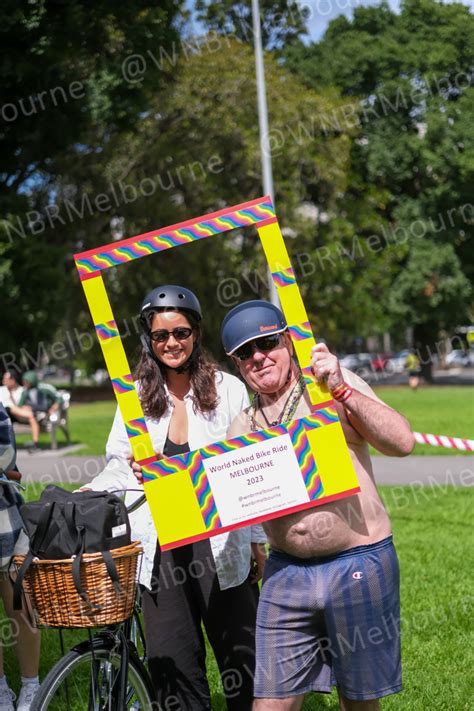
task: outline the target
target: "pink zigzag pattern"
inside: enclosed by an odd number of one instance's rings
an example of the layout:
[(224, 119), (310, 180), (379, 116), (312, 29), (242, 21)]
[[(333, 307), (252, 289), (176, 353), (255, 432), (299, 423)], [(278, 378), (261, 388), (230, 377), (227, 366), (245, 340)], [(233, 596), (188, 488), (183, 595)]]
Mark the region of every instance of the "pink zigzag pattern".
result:
[(128, 437), (133, 437), (145, 434), (147, 433), (146, 424), (144, 418), (136, 418), (124, 423), (125, 425)]
[(311, 366), (306, 366), (301, 369), (304, 379), (307, 384), (315, 383), (315, 379)]
[(210, 484), (207, 477), (206, 472), (202, 464), (202, 460), (200, 460), (201, 466), (191, 476), (196, 495), (198, 499), (200, 506), (202, 507), (207, 496), (211, 491)]
[(202, 459), (200, 456), (200, 468), (191, 474), (192, 481), (204, 521), (207, 529), (209, 530), (213, 521), (214, 523), (213, 528), (221, 527), (220, 519), (218, 515), (217, 508), (206, 472), (202, 464)]
[(209, 522), (207, 526), (207, 530), (214, 530), (218, 528), (222, 528), (222, 524), (219, 516), (217, 512), (217, 510), (213, 515), (209, 517)]
[(310, 415), (302, 419), (302, 420), (308, 429), (332, 424), (339, 421), (336, 406), (330, 405), (315, 411)]
[(201, 459), (199, 449), (193, 453), (187, 453), (178, 455), (168, 458), (150, 463), (142, 466), (142, 474), (147, 481), (169, 475), (184, 471), (188, 471), (191, 477), (195, 476), (201, 466)]
[(128, 392), (132, 391), (134, 388), (134, 384), (133, 379), (131, 374), (126, 374), (122, 376), (112, 379), (112, 385), (114, 392), (118, 395)]
[(282, 288), (291, 285), (295, 283), (295, 276), (292, 268), (290, 267), (283, 270), (272, 273), (272, 278), (274, 285), (278, 288)]
[(306, 434), (304, 422), (299, 422), (291, 423), (287, 429), (291, 437), (296, 456), (301, 469), (303, 478), (310, 500), (313, 500), (322, 495), (323, 491), (322, 483), (317, 471), (316, 464)]
[(221, 442), (213, 444), (201, 449), (203, 456), (213, 456), (217, 454), (222, 454), (231, 451), (239, 449), (248, 445), (264, 441), (286, 433), (288, 429), (283, 425), (278, 425), (273, 427), (272, 427), (270, 431), (259, 431), (233, 438), (233, 439), (223, 443)]
[(114, 337), (119, 336), (118, 328), (115, 320), (111, 320), (107, 322), (102, 324), (95, 324), (96, 332), (100, 341), (104, 341)]
[(251, 225), (275, 217), (275, 211), (271, 201), (264, 201), (260, 203), (232, 211), (219, 217), (203, 217), (201, 221), (190, 225), (154, 235), (133, 239), (125, 244), (111, 244), (104, 246), (103, 250), (85, 257), (77, 256), (76, 265), (81, 278), (88, 276), (97, 271), (109, 268), (157, 252), (204, 238), (236, 228)]
[(209, 491), (201, 507), (201, 512), (203, 516), (204, 522), (207, 530), (211, 530), (222, 527), (222, 524), (219, 516), (214, 498), (211, 491)]
[(151, 481), (158, 478), (178, 473), (178, 472), (187, 471), (191, 479), (207, 531), (222, 527), (215, 502), (205, 470), (202, 464), (202, 456), (198, 449), (193, 453), (188, 453), (150, 463), (142, 466), (142, 474), (145, 481)]
[(312, 337), (312, 331), (311, 326), (309, 322), (305, 322), (300, 324), (287, 327), (291, 336), (294, 341), (299, 341), (307, 339)]

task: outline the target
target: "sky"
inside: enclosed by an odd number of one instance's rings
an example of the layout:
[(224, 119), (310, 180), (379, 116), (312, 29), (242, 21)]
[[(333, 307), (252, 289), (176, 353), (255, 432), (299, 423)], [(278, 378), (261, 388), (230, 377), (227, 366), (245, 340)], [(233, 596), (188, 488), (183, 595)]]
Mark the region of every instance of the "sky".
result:
[[(365, 6), (371, 6), (379, 4), (379, 0), (300, 0), (300, 5), (306, 5), (312, 11), (312, 15), (308, 23), (309, 36), (308, 41), (320, 39), (330, 21), (336, 17), (343, 14), (350, 17), (356, 7)], [(396, 12), (399, 8), (400, 4), (399, 0), (389, 0), (390, 7)], [(462, 4), (464, 4), (474, 9), (474, 0), (464, 0)]]
[[(351, 17), (354, 9), (361, 6), (372, 6), (378, 4), (378, 0), (308, 0), (307, 5), (312, 13), (308, 23), (308, 41), (320, 39), (330, 21), (340, 15), (344, 15)], [(389, 4), (392, 9), (397, 11), (401, 2), (397, 0), (389, 0)]]
[[(340, 15), (352, 16), (353, 10), (358, 7), (363, 6), (371, 6), (379, 4), (379, 0), (298, 0), (299, 4), (302, 8), (307, 8), (309, 18), (308, 25), (308, 35), (305, 42), (318, 41), (324, 33), (330, 21)], [(388, 0), (390, 7), (395, 11), (399, 10), (400, 0)], [(464, 4), (474, 9), (474, 0), (461, 0)], [(187, 7), (192, 11), (194, 4), (193, 0), (187, 0)], [(195, 28), (199, 30), (199, 24), (193, 19), (193, 24)], [(443, 0), (443, 2), (450, 2), (453, 0)], [(249, 4), (252, 0), (248, 0)]]

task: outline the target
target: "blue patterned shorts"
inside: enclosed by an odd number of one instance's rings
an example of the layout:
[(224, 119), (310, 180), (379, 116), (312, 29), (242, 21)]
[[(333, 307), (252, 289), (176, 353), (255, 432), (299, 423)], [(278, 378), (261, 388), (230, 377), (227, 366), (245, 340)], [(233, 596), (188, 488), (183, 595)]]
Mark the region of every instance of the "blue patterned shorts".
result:
[(298, 558), (273, 550), (266, 564), (257, 617), (255, 698), (284, 698), (303, 694), (309, 691), (330, 692), (335, 684), (346, 698), (354, 700), (375, 699), (401, 691), (399, 580), (398, 559), (390, 537), (375, 544), (357, 547), (332, 556), (307, 559)]

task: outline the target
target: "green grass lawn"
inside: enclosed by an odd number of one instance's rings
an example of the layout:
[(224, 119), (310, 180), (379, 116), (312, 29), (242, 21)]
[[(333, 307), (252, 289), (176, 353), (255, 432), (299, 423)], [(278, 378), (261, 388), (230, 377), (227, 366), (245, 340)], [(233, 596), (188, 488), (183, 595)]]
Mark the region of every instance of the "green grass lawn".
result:
[[(112, 424), (116, 408), (115, 400), (70, 405), (69, 413), (69, 427), (72, 444), (84, 444), (79, 452), (73, 454), (88, 455), (100, 455), (104, 454), (107, 440)], [(46, 448), (50, 447), (50, 438), (48, 434), (40, 433), (40, 446)], [(23, 434), (16, 437), (19, 448), (31, 439), (31, 435)], [(60, 447), (64, 445), (65, 439), (63, 433), (59, 430), (58, 437), (58, 443)]]
[[(472, 494), (468, 489), (439, 486), (415, 490), (408, 487), (382, 487), (382, 492), (393, 523), (394, 535), (401, 566), (402, 623), (402, 642), (404, 689), (401, 694), (385, 699), (382, 704), (383, 709), (406, 711), (467, 711), (472, 709), (474, 654), (472, 618), (473, 612), (474, 563), (471, 538)], [(60, 656), (57, 631), (44, 631), (42, 643), (41, 672), (42, 677)], [(305, 711), (330, 710), (335, 711), (338, 707), (335, 693), (328, 695), (309, 694), (303, 707)], [(224, 711), (225, 705), (219, 683), (216, 665), (210, 652), (208, 673), (213, 697), (213, 709)], [(14, 688), (18, 688), (19, 679), (11, 648), (5, 650), (6, 673)], [(77, 640), (86, 638), (87, 632), (76, 631), (67, 633), (66, 643), (70, 646)], [(28, 487), (27, 496), (37, 498), (40, 489), (39, 485)], [(5, 635), (5, 620), (1, 620), (2, 630)]]
[[(474, 439), (474, 387), (466, 386), (434, 386), (432, 387), (423, 387), (414, 392), (407, 387), (380, 387), (376, 389), (377, 395), (389, 405), (406, 416), (410, 422), (413, 430), (418, 432)], [(463, 453), (454, 450), (417, 444), (413, 454), (428, 455), (449, 455)]]
[(86, 455), (102, 455), (105, 451), (105, 447), (112, 424), (116, 409), (116, 400), (74, 405), (70, 408), (70, 429), (73, 442), (80, 442), (86, 445), (84, 449), (79, 453)]
[[(436, 386), (423, 388), (413, 393), (408, 387), (379, 387), (376, 392), (382, 399), (407, 417), (415, 431), (474, 439), (474, 387), (464, 386)], [(81, 443), (85, 445), (78, 454), (91, 455), (103, 455), (116, 407), (115, 401), (102, 401), (93, 403), (71, 405), (70, 411), (70, 430), (73, 443)], [(434, 455), (458, 454), (456, 450), (417, 445), (413, 454)], [(17, 438), (20, 445), (29, 438), (26, 434)], [(41, 440), (46, 448), (49, 441), (47, 435), (42, 435)], [(59, 433), (59, 443), (63, 434)]]

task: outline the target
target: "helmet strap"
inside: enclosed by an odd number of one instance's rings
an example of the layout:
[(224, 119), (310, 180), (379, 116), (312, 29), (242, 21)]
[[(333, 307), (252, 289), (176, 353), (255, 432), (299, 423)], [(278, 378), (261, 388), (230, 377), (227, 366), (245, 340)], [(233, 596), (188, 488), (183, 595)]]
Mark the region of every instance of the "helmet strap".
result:
[(140, 335), (140, 339), (142, 346), (147, 353), (156, 362), (158, 362), (152, 348), (150, 339), (145, 333), (141, 333)]

